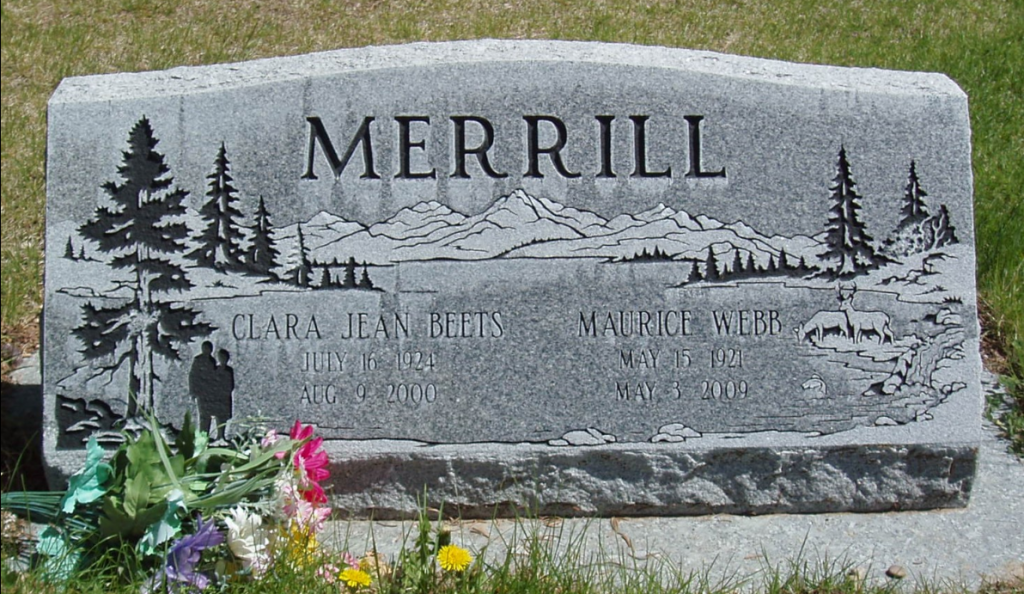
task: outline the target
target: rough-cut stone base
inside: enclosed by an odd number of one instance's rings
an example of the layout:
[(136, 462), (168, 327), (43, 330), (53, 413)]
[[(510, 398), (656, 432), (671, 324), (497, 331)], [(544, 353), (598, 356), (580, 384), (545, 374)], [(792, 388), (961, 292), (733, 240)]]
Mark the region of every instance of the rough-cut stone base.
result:
[(967, 506), (979, 451), (975, 445), (916, 445), (900, 446), (865, 445), (818, 448), (718, 448), (703, 450), (688, 448), (604, 446), (558, 450), (536, 446), (482, 446), (476, 455), (448, 446), (396, 448), (385, 451), (332, 450), (333, 504), (353, 517), (398, 518), (414, 516), (425, 491), (432, 506), (443, 502), (446, 511), (467, 518), (509, 515), (518, 512), (563, 516), (688, 515), (720, 513), (743, 514), (895, 511)]

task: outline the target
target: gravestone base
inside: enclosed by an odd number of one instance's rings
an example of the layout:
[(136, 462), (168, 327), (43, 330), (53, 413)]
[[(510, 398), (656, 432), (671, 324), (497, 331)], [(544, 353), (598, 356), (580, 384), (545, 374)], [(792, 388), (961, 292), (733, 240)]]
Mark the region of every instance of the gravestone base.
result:
[(482, 446), (473, 453), (451, 446), (389, 446), (357, 448), (348, 446), (328, 448), (332, 461), (332, 504), (351, 517), (382, 519), (412, 518), (418, 513), (425, 492), (431, 508), (443, 503), (446, 513), (469, 519), (524, 514), (568, 516), (626, 516), (900, 511), (966, 507), (975, 474), (977, 445), (873, 445), (822, 447), (694, 448), (683, 445), (620, 446), (612, 445), (556, 450), (543, 446)]

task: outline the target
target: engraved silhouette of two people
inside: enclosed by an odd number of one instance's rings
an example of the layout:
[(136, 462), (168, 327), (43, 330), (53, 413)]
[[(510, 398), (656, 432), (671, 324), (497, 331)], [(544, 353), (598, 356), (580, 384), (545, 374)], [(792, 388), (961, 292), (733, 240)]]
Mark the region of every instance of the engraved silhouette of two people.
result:
[(234, 370), (228, 363), (230, 356), (227, 350), (222, 348), (216, 354), (216, 359), (213, 353), (214, 348), (211, 341), (203, 341), (201, 353), (194, 358), (189, 375), (189, 390), (198, 407), (199, 415), (199, 429), (208, 430), (211, 439), (225, 439), (226, 423), (231, 418), (233, 405), (232, 396), (235, 384)]

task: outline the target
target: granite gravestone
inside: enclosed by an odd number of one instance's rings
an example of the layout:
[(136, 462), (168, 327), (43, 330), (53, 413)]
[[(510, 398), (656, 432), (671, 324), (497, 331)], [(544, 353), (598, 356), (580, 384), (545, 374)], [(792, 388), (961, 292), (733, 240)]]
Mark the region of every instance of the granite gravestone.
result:
[(966, 95), (945, 75), (800, 65), (685, 50), (590, 43), (473, 41), (347, 50), (246, 63), (64, 79), (49, 103), (44, 360), (47, 458), (56, 478), (76, 468), (89, 436), (111, 445), (148, 410), (174, 426), (189, 410), (221, 440), (255, 417), (285, 429), (296, 418), (316, 424), (332, 455), (335, 503), (353, 514), (409, 515), (423, 490), (470, 515), (521, 505), (542, 513), (663, 514), (913, 509), (966, 505), (973, 476), (981, 410), (969, 130)]

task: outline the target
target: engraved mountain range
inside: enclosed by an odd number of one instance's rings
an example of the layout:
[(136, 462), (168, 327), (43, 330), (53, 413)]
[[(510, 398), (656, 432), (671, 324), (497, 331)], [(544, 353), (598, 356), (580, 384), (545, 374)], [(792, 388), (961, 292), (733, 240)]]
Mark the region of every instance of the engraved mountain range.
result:
[[(389, 219), (368, 226), (325, 212), (319, 213), (300, 226), (311, 260), (318, 262), (344, 261), (353, 256), (368, 264), (384, 265), (402, 262), (441, 260), (473, 261), (500, 258), (597, 258), (612, 261), (632, 260), (643, 254), (657, 254), (668, 260), (694, 260), (706, 258), (709, 247), (718, 255), (728, 255), (737, 250), (763, 264), (783, 252), (795, 259), (815, 260), (825, 248), (820, 238), (799, 235), (791, 237), (762, 235), (741, 221), (727, 224), (704, 215), (694, 216), (661, 204), (637, 214), (621, 214), (609, 220), (589, 211), (572, 208), (548, 199), (533, 197), (521, 189), (499, 198), (483, 212), (475, 215), (465, 215), (435, 201), (424, 202), (402, 209)], [(276, 229), (276, 242), (284, 254), (295, 250), (300, 223)]]

